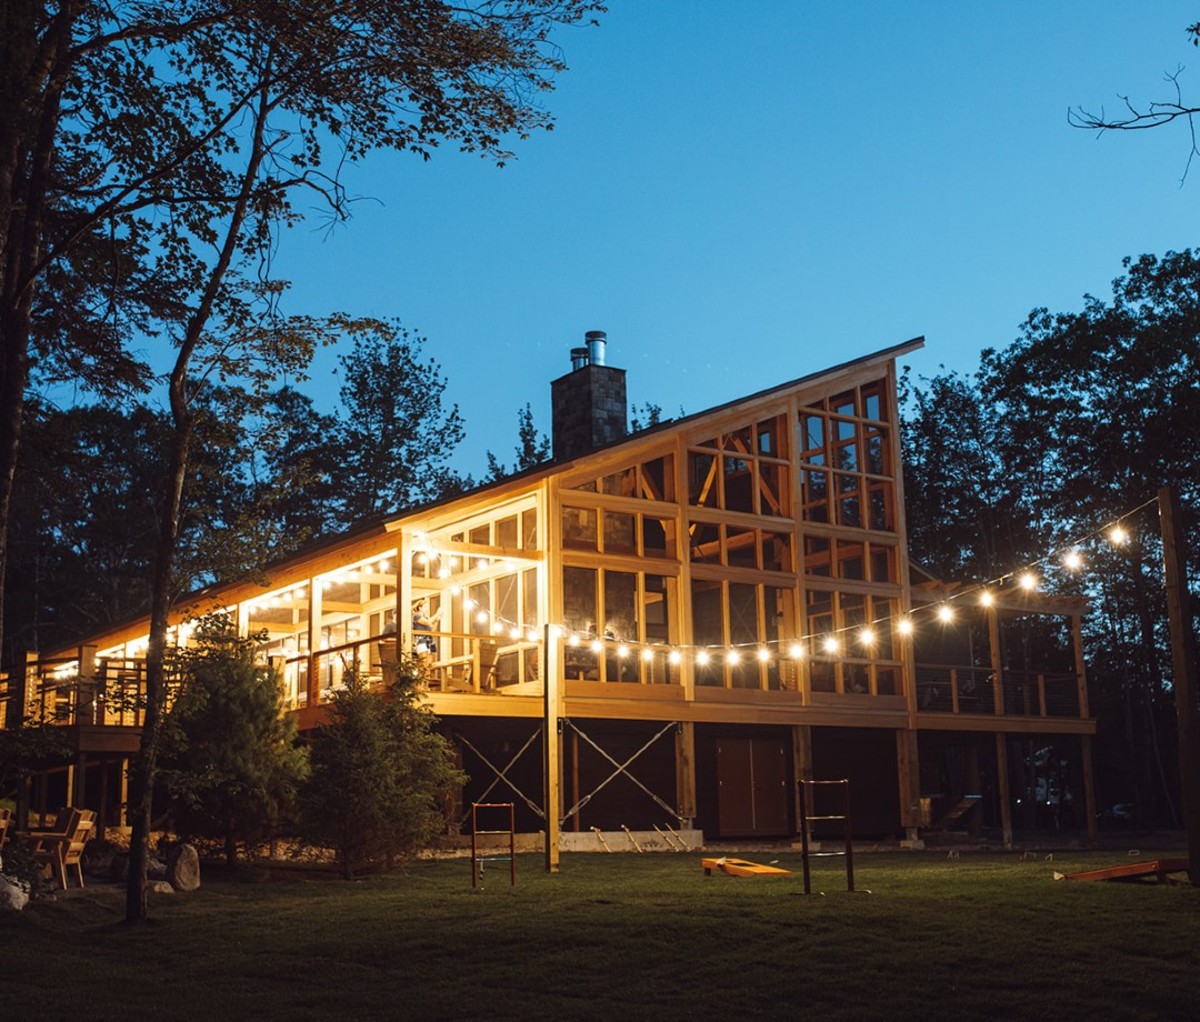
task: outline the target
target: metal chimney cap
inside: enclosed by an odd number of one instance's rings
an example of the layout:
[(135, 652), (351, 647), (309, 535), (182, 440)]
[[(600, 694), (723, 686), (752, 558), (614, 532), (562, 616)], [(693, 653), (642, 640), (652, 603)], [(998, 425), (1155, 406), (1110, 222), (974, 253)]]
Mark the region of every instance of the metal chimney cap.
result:
[(591, 364), (596, 365), (604, 365), (607, 336), (605, 331), (598, 330), (586, 331), (585, 337)]
[(572, 366), (572, 370), (577, 370), (586, 366), (589, 361), (589, 349), (586, 347), (575, 347), (570, 350), (570, 357)]

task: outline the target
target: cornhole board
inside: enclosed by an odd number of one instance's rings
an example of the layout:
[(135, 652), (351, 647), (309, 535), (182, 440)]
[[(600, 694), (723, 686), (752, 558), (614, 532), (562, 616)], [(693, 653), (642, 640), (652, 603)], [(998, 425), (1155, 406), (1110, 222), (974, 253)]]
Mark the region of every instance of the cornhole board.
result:
[(1167, 883), (1169, 874), (1189, 871), (1189, 860), (1184, 858), (1167, 858), (1125, 864), (1113, 867), (1083, 871), (1070, 874), (1054, 873), (1055, 880), (1084, 880), (1088, 881), (1111, 880), (1133, 880), (1153, 876), (1161, 883)]
[(746, 877), (790, 875), (792, 871), (768, 865), (763, 865), (736, 858), (723, 857), (719, 858), (703, 858), (701, 862), (705, 876), (711, 875), (714, 869), (718, 870), (730, 875)]

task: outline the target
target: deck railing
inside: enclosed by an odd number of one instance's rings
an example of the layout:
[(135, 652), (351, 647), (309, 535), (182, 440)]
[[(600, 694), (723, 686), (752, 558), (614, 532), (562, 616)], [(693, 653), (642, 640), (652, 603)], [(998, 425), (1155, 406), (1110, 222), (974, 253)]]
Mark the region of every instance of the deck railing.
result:
[(1042, 672), (1005, 669), (998, 678), (990, 668), (919, 664), (916, 668), (917, 707), (919, 712), (1037, 717), (1079, 717), (1080, 709), (1077, 677), (1072, 672)]
[[(918, 664), (915, 671), (917, 712), (956, 715), (1071, 718), (1081, 716), (1077, 680), (1073, 673), (1004, 670), (998, 679), (991, 669), (982, 667)], [(99, 658), (94, 678), (77, 677), (77, 662), (43, 663), (30, 673), (22, 714), (8, 713), (10, 724), (21, 716), (51, 723), (138, 727), (143, 723), (145, 699), (145, 660)], [(524, 637), (515, 639), (447, 632), (422, 633), (420, 647), (413, 652), (422, 673), (422, 687), (433, 693), (540, 694), (542, 644)], [(354, 669), (368, 686), (386, 686), (396, 677), (398, 640), (394, 634), (367, 638), (306, 654), (272, 658), (283, 679), (286, 707), (295, 710), (326, 701), (345, 687), (348, 673)], [(679, 670), (664, 662), (632, 656), (622, 659), (609, 649), (599, 654), (563, 645), (562, 665), (567, 680), (604, 680), (638, 684), (679, 684)], [(17, 695), (11, 687), (3, 696), (10, 703)], [(614, 698), (627, 686), (613, 686)], [(4, 727), (4, 707), (0, 705), (0, 727)], [(168, 701), (177, 685), (169, 681)]]

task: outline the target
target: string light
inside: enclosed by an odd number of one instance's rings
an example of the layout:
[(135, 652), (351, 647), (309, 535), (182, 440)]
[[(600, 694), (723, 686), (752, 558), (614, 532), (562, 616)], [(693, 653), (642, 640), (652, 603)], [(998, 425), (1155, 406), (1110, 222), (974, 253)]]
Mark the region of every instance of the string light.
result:
[[(818, 642), (825, 655), (838, 655), (852, 640), (868, 650), (893, 629), (898, 636), (909, 636), (915, 633), (914, 617), (926, 610), (945, 625), (955, 619), (957, 602), (971, 594), (980, 607), (994, 607), (1006, 582), (1030, 594), (1040, 587), (1041, 579), (1033, 567), (1057, 562), (1068, 571), (1080, 571), (1085, 563), (1080, 544), (1102, 536), (1118, 547), (1132, 538), (1122, 521), (1155, 501), (1148, 501), (1114, 521), (1022, 568), (945, 597), (941, 602), (923, 606), (897, 616), (893, 610), (886, 611), (876, 620), (860, 625), (846, 625), (825, 634)], [(776, 656), (800, 660), (805, 654), (805, 645), (798, 639), (737, 643), (725, 647), (622, 640), (611, 634), (619, 628), (610, 625), (603, 636), (580, 634), (553, 623), (548, 634), (554, 639), (565, 638), (566, 645), (575, 649), (584, 643), (597, 656), (607, 648), (622, 659), (632, 656), (650, 664), (660, 654), (673, 666), (679, 666), (688, 655), (697, 666), (708, 666), (716, 655), (726, 664), (737, 665), (746, 656), (766, 665)], [(473, 618), (481, 624), (491, 621), (494, 634), (506, 633), (515, 641), (539, 642), (540, 630), (511, 622), (480, 607)], [(510, 559), (490, 561), (481, 556), (475, 562), (479, 568), (507, 565)], [(480, 604), (466, 596), (461, 604), (468, 617)], [(427, 550), (414, 552), (418, 560), (438, 560), (438, 553)], [(321, 580), (322, 589), (346, 581), (344, 574), (332, 582), (327, 578)], [(452, 597), (463, 593), (462, 587), (452, 583), (445, 588)], [(457, 566), (458, 558), (442, 556), (442, 562)], [(444, 579), (450, 574), (442, 567), (437, 576)], [(259, 603), (269, 606), (279, 601), (269, 598)], [(286, 593), (285, 600), (297, 592), (303, 599), (303, 590)], [(380, 562), (379, 570), (386, 568), (386, 562)], [(351, 571), (351, 580), (360, 576)]]

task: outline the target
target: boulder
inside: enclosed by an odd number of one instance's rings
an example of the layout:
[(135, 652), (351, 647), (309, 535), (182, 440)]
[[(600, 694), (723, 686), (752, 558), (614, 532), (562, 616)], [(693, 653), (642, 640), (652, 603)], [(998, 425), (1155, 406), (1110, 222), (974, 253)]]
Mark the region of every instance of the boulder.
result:
[(29, 894), (25, 887), (4, 874), (0, 874), (0, 910), (12, 910), (21, 911), (29, 901)]
[(172, 848), (167, 857), (167, 879), (176, 891), (195, 891), (200, 885), (200, 865), (197, 851), (192, 844), (182, 843)]

